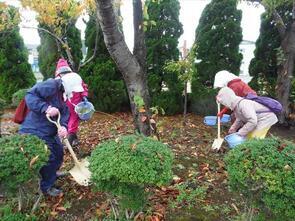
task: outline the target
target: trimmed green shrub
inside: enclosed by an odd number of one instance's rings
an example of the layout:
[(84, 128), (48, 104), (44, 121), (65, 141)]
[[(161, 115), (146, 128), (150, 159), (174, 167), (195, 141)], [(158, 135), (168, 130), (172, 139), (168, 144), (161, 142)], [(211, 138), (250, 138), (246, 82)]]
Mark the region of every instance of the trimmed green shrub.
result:
[(4, 205), (6, 206), (0, 207), (0, 217), (1, 221), (36, 221), (39, 219), (36, 216), (32, 215), (28, 215), (18, 212), (13, 211), (13, 209), (8, 205)]
[[(180, 5), (179, 0), (160, 0), (162, 1), (146, 0), (145, 4), (147, 8), (147, 15), (148, 13), (147, 24), (145, 34), (145, 40), (147, 48), (147, 63), (148, 83), (152, 104), (152, 106), (161, 106), (165, 111), (165, 113), (171, 115), (182, 111), (182, 94), (183, 88), (181, 82), (178, 78), (177, 74), (169, 71), (165, 70), (166, 63), (169, 61), (175, 61), (179, 60), (178, 40), (183, 32), (182, 24), (180, 23), (179, 18)], [(161, 90), (165, 84), (169, 92)]]
[(196, 114), (201, 115), (216, 115), (217, 111), (216, 97), (217, 93), (218, 93), (216, 89), (213, 89), (205, 86), (200, 83), (198, 78), (195, 76), (193, 76), (192, 83), (191, 107), (191, 111)]
[(48, 152), (44, 142), (35, 136), (29, 135), (21, 135), (17, 134), (12, 136), (0, 138), (0, 186), (3, 186), (8, 192), (13, 193), (17, 190), (17, 188), (32, 180), (37, 179), (40, 169), (48, 160), (49, 150)]
[(172, 178), (172, 169), (173, 156), (171, 151), (168, 146), (160, 142), (144, 136), (136, 135), (131, 135), (127, 136), (123, 136), (115, 140), (108, 141), (98, 146), (92, 153), (90, 160), (90, 171), (93, 173), (91, 179), (95, 186), (95, 191), (104, 191), (118, 198), (120, 206), (120, 209), (130, 209), (137, 210), (143, 206), (146, 200), (145, 187), (152, 185), (160, 186), (168, 183)]
[(204, 9), (200, 18), (198, 26), (195, 33), (195, 42), (197, 46), (195, 52), (196, 56), (200, 61), (196, 66), (201, 84), (206, 84), (213, 85), (215, 75), (218, 71), (227, 70), (235, 74), (239, 73), (240, 66), (242, 59), (242, 54), (240, 53), (239, 46), (242, 40), (242, 29), (241, 27), (242, 11), (237, 9), (238, 0), (212, 0)]
[[(23, 39), (20, 34), (19, 27), (17, 26), (9, 30), (4, 31), (0, 36), (0, 98), (5, 100), (10, 101), (13, 94), (21, 88), (26, 88), (32, 86), (36, 81), (36, 80), (32, 71), (31, 66), (28, 62), (28, 51), (25, 46)], [(9, 14), (17, 14), (18, 9), (11, 6), (9, 8)]]
[(29, 89), (21, 89), (19, 90), (12, 95), (12, 105), (13, 107), (17, 107), (20, 102), (25, 96), (28, 90)]
[(294, 220), (295, 214), (295, 144), (290, 142), (284, 141), (277, 138), (269, 138), (267, 139), (255, 140), (250, 140), (237, 147), (229, 152), (225, 159), (227, 169), (229, 177), (229, 182), (232, 189), (245, 195), (249, 200), (251, 204), (261, 209), (261, 211), (283, 220)]

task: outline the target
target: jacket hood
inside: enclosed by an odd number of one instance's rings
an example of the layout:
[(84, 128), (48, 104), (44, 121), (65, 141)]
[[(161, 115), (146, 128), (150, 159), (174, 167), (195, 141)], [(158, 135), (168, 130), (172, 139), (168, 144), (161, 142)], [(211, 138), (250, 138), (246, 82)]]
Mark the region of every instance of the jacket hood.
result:
[(75, 92), (83, 92), (84, 90), (83, 86), (82, 85), (82, 78), (77, 73), (71, 72), (61, 77), (62, 83), (64, 87), (66, 97), (69, 99), (72, 97), (72, 93)]
[(239, 101), (243, 99), (243, 98), (240, 97), (235, 95), (234, 91), (228, 87), (223, 87), (218, 93), (216, 100), (223, 105), (231, 109), (232, 110), (234, 110)]
[(223, 70), (218, 72), (217, 72), (215, 76), (214, 83), (214, 88), (220, 88), (228, 86), (227, 84), (231, 81), (235, 79), (240, 79), (239, 77), (225, 70)]

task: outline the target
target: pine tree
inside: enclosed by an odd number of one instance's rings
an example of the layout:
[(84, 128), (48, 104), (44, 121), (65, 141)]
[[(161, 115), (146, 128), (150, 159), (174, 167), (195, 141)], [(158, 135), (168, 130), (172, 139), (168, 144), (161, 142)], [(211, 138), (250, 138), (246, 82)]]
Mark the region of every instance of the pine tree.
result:
[(93, 55), (93, 53), (95, 46), (95, 40), (97, 34), (97, 50), (94, 59), (83, 67), (80, 71), (80, 73), (84, 81), (88, 84), (89, 88), (89, 96), (94, 104), (96, 109), (101, 111), (108, 112), (113, 112), (121, 110), (128, 106), (128, 98), (125, 85), (121, 74), (116, 67), (108, 52), (104, 42), (103, 36), (100, 27), (96, 23), (92, 16), (89, 19), (85, 32), (86, 39), (85, 40), (85, 44), (87, 49), (87, 53), (86, 60)]
[[(39, 66), (40, 70), (45, 79), (54, 77), (54, 73), (56, 68), (56, 63), (61, 56), (65, 57), (67, 60), (67, 56), (65, 51), (62, 47), (58, 46), (59, 42), (53, 37), (49, 34), (43, 31), (39, 31), (41, 42), (40, 46), (38, 48), (39, 56), (38, 54)], [(75, 66), (71, 67), (73, 71), (77, 71), (79, 67), (80, 62), (83, 58), (82, 51), (82, 44), (80, 32), (75, 26), (74, 22), (73, 24), (67, 26), (67, 30), (64, 38), (68, 41), (68, 45), (71, 50)], [(40, 25), (40, 27), (50, 30), (51, 29), (44, 25)]]
[[(19, 28), (16, 26), (11, 29), (0, 34), (0, 98), (9, 101), (14, 93), (20, 89), (29, 88), (34, 84), (36, 80), (33, 73), (30, 65), (28, 62), (28, 52), (25, 46), (22, 38), (19, 32)], [(16, 13), (16, 9), (12, 7), (9, 9), (11, 13)]]
[[(180, 5), (178, 0), (165, 0), (157, 1), (150, 0), (146, 1), (148, 21), (152, 21), (147, 27), (145, 39), (147, 48), (147, 62), (148, 80), (149, 88), (153, 106), (159, 106), (163, 108), (167, 114), (173, 114), (182, 110), (182, 95), (183, 87), (180, 82), (176, 73), (170, 72), (164, 69), (167, 62), (170, 61), (175, 61), (179, 60), (178, 40), (183, 32), (182, 25), (179, 20), (179, 15)], [(164, 91), (162, 90), (165, 85), (168, 90)]]
[[(280, 61), (280, 49), (279, 51), (281, 41), (279, 34), (272, 17), (266, 12), (261, 15), (261, 22), (260, 33), (259, 37), (256, 42), (256, 48), (254, 52), (254, 57), (251, 61), (249, 68), (249, 73), (253, 78), (250, 83), (251, 87), (253, 87), (258, 93), (262, 95), (275, 96), (275, 88), (277, 77), (278, 68), (278, 64)], [(292, 5), (284, 6), (277, 9), (278, 13), (282, 16), (283, 19), (289, 26), (292, 19), (292, 14), (291, 16), (292, 9)]]
[(213, 84), (215, 74), (219, 71), (223, 70), (227, 70), (237, 75), (239, 74), (239, 70), (242, 58), (242, 55), (239, 51), (239, 45), (242, 40), (242, 32), (241, 25), (242, 11), (237, 9), (237, 0), (212, 0), (205, 8), (201, 16), (199, 24), (196, 30), (195, 42), (197, 46), (196, 53), (196, 57), (201, 60), (197, 65), (198, 75), (197, 77), (202, 85), (212, 86)]

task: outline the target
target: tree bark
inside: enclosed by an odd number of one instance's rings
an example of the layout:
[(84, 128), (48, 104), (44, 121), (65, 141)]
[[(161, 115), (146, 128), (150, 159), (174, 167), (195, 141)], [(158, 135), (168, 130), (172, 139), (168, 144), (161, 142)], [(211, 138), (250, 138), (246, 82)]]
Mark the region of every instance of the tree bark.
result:
[(289, 98), (291, 89), (291, 85), (294, 71), (295, 53), (295, 21), (294, 19), (290, 29), (290, 30), (286, 31), (285, 37), (282, 41), (281, 46), (285, 56), (285, 58), (282, 64), (279, 68), (279, 69), (276, 88), (277, 98), (281, 103), (283, 107), (283, 111), (279, 116), (279, 123), (281, 124), (285, 124), (287, 123), (287, 119), (289, 115)]
[[(149, 100), (150, 100), (145, 72), (143, 68), (135, 56), (129, 50), (123, 36), (122, 32), (120, 32), (113, 7), (112, 0), (96, 0), (97, 8), (97, 16), (104, 36), (104, 40), (107, 48), (111, 56), (115, 62), (122, 74), (127, 88), (131, 106), (135, 126), (138, 131), (146, 136), (150, 136), (150, 124), (149, 120), (150, 116), (149, 105)], [(139, 110), (135, 103), (134, 98), (139, 95), (143, 100), (145, 105), (144, 106), (145, 111), (143, 112)]]
[(140, 0), (133, 0), (133, 10), (134, 14), (133, 18), (134, 26), (134, 46), (133, 53), (137, 59), (144, 71), (145, 73), (146, 71), (146, 49), (144, 33), (143, 16), (142, 5), (142, 1)]

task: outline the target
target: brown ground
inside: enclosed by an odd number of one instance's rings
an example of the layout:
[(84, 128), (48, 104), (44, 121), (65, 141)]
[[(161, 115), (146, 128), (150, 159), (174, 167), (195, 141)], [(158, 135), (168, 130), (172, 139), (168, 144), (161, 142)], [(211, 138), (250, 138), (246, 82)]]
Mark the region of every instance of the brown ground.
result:
[[(170, 185), (165, 187), (150, 189), (151, 195), (149, 199), (148, 208), (144, 214), (138, 214), (137, 220), (144, 220), (199, 221), (217, 221), (228, 220), (238, 215), (245, 209), (244, 198), (228, 191), (227, 174), (224, 168), (223, 158), (228, 150), (224, 141), (224, 143), (221, 151), (217, 152), (211, 150), (211, 146), (213, 141), (216, 136), (216, 128), (208, 127), (203, 124), (203, 118), (189, 113), (186, 127), (182, 127), (182, 115), (160, 117), (158, 120), (158, 128), (160, 135), (161, 141), (168, 144), (172, 149), (175, 155), (175, 161), (173, 170), (175, 175)], [(41, 208), (38, 212), (39, 220), (89, 220), (95, 218), (102, 220), (106, 215), (110, 214), (110, 207), (103, 193), (93, 193), (89, 187), (82, 187), (77, 185), (71, 177), (67, 177), (58, 181), (58, 183), (64, 191), (64, 195), (56, 199), (48, 198), (42, 201)], [(96, 113), (90, 121), (81, 123), (80, 132), (79, 136), (81, 141), (80, 150), (77, 151), (80, 158), (89, 155), (96, 145), (106, 140), (115, 138), (120, 135), (133, 133), (132, 118), (129, 113), (117, 113), (111, 115)], [(190, 203), (185, 201), (180, 202), (176, 202), (176, 198), (179, 193), (175, 185), (186, 182), (193, 189), (199, 187), (203, 187), (207, 189), (205, 198), (201, 200), (191, 209), (189, 209)], [(5, 135), (17, 132), (17, 125), (11, 122), (12, 111), (7, 109), (2, 117), (1, 128), (1, 133)], [(276, 127), (271, 130), (271, 134), (295, 141), (295, 132)], [(73, 165), (72, 160), (66, 150), (65, 161), (62, 169), (70, 169)], [(226, 132), (227, 126), (223, 126), (223, 131)]]

